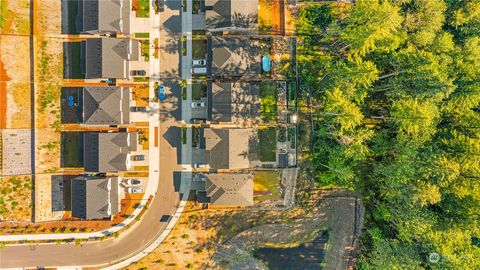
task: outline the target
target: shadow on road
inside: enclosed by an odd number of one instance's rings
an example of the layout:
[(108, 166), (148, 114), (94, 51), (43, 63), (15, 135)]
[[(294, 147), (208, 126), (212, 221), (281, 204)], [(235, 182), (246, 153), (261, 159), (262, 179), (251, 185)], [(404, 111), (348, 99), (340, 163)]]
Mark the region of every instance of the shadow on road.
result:
[(164, 133), (163, 137), (171, 146), (172, 148), (176, 148), (177, 156), (177, 164), (181, 164), (182, 140), (182, 133), (181, 128), (177, 127), (171, 127)]

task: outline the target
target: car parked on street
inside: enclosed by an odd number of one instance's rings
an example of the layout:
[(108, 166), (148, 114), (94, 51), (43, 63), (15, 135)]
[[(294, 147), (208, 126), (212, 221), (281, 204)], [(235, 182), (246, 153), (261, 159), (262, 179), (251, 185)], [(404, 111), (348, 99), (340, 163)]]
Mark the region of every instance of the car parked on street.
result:
[(206, 60), (204, 59), (200, 59), (196, 60), (192, 60), (192, 66), (202, 66), (202, 67), (206, 66)]
[(128, 187), (127, 189), (127, 193), (143, 193), (144, 191), (144, 189), (139, 187)]
[(123, 181), (124, 184), (128, 186), (135, 186), (140, 185), (142, 184), (142, 180), (140, 179), (127, 179)]
[(161, 102), (162, 101), (166, 99), (165, 89), (163, 85), (160, 85), (158, 88), (158, 98)]
[(191, 105), (192, 108), (204, 108), (205, 106), (205, 102), (192, 102)]

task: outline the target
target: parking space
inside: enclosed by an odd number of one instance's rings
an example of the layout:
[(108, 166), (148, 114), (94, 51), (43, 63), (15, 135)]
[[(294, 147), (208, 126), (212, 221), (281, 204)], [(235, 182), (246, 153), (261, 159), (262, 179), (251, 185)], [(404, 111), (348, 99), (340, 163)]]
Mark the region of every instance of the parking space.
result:
[(121, 188), (119, 189), (121, 193), (122, 197), (125, 197), (125, 193), (144, 193), (147, 187), (148, 183), (148, 177), (129, 176), (131, 177), (124, 177), (121, 179), (120, 186)]

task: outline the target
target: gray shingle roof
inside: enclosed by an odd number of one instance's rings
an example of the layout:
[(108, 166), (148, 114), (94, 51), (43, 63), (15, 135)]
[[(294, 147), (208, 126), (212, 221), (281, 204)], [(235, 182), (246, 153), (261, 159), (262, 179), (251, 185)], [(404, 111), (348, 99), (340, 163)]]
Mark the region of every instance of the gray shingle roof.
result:
[(218, 206), (249, 206), (253, 205), (253, 176), (250, 174), (207, 174), (205, 185), (206, 195), (209, 199), (211, 205)]
[(208, 29), (217, 29), (221, 28), (234, 29), (248, 29), (251, 31), (256, 31), (258, 19), (258, 0), (205, 0), (205, 6), (207, 6), (206, 15), (206, 24)]
[(138, 60), (139, 52), (139, 45), (137, 40), (110, 38), (90, 38), (85, 41), (86, 47), (85, 58), (86, 74), (85, 76), (87, 79), (92, 78), (120, 78), (122, 79), (129, 78), (129, 60)]
[(138, 134), (135, 132), (104, 133), (92, 132), (86, 132), (84, 135), (84, 165), (85, 171), (92, 172), (102, 172), (125, 171), (129, 169), (130, 159), (130, 152), (137, 149)]
[(72, 216), (82, 219), (101, 219), (108, 218), (119, 213), (120, 209), (119, 190), (119, 181), (118, 177), (108, 177), (104, 178), (100, 177), (91, 177), (79, 176), (71, 180), (71, 200)]
[(247, 37), (231, 36), (215, 36), (211, 38), (212, 77), (231, 77), (254, 76), (259, 75), (261, 71), (261, 58), (258, 41)]
[(239, 122), (244, 120), (258, 117), (259, 113), (259, 85), (241, 82), (229, 83), (215, 83), (217, 82), (211, 84), (212, 104), (212, 113), (211, 120), (217, 122)]
[(119, 87), (111, 86), (109, 87), (83, 87), (83, 121), (85, 124), (98, 125), (111, 125), (126, 124), (130, 123), (130, 113), (129, 109), (130, 103), (130, 87)]
[(130, 19), (131, 1), (127, 0), (80, 0), (79, 5), (80, 13), (80, 32), (98, 32), (121, 33), (130, 33)]
[(252, 134), (252, 129), (245, 128), (243, 129), (213, 129), (209, 128), (204, 130), (205, 148), (209, 157), (209, 162), (211, 167), (217, 169), (244, 169), (249, 168), (249, 161), (248, 157), (249, 153), (249, 140)]

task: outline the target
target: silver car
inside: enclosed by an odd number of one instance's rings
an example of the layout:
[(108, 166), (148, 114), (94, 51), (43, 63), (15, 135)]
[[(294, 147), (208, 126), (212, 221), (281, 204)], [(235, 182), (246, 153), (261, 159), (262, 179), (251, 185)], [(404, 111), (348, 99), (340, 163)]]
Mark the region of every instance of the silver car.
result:
[(128, 187), (127, 189), (127, 193), (144, 193), (144, 189), (139, 187)]

